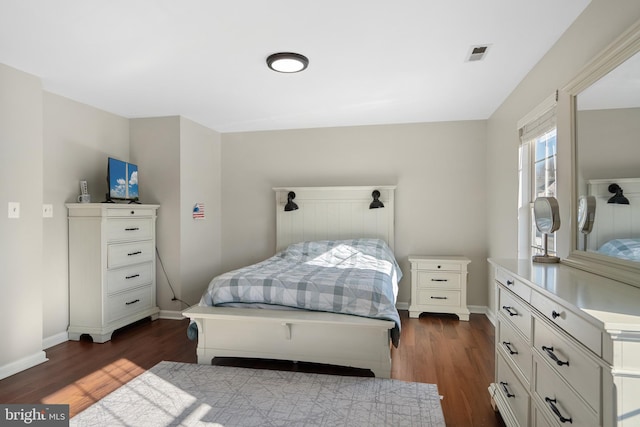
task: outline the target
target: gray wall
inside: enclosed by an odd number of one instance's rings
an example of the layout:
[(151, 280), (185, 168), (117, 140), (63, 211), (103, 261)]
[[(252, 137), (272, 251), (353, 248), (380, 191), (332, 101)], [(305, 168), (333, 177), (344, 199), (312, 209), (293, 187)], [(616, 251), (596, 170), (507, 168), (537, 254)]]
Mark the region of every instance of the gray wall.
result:
[[(157, 297), (160, 309), (177, 311), (186, 308), (184, 304), (171, 300), (173, 295), (189, 304), (196, 304), (212, 276), (220, 273), (221, 207), (221, 147), (220, 134), (182, 117), (169, 117), (137, 119), (131, 120), (131, 160), (137, 163), (140, 171), (141, 195), (145, 202), (159, 204), (157, 224), (157, 246), (164, 268), (157, 262)], [(192, 209), (195, 203), (205, 203), (205, 220), (193, 220)]]
[(106, 179), (107, 160), (109, 156), (129, 161), (129, 120), (48, 92), (43, 92), (44, 116), (44, 160), (43, 164), (44, 190), (44, 203), (53, 204), (53, 217), (43, 220), (44, 271), (46, 278), (43, 295), (46, 302), (43, 307), (44, 337), (53, 340), (50, 345), (66, 339), (66, 330), (69, 321), (68, 266), (68, 233), (66, 202), (75, 202), (79, 191), (79, 180), (87, 180), (89, 192), (94, 203), (104, 201), (108, 187)]
[[(43, 316), (43, 269), (43, 231), (42, 212), (43, 190), (43, 122), (42, 92), (40, 80), (30, 75), (0, 64), (0, 272), (0, 378), (45, 360), (42, 350)], [(7, 219), (8, 202), (20, 202), (20, 219)]]
[(469, 281), (468, 304), (486, 306), (486, 187), (485, 182), (486, 130), (484, 121), (438, 123), (313, 129), (223, 134), (222, 139), (223, 228), (222, 239), (222, 269), (230, 269), (261, 260), (273, 254), (275, 247), (275, 199), (272, 186), (396, 185), (395, 252), (404, 274), (399, 293), (399, 302), (408, 302), (410, 294), (410, 268), (406, 257), (411, 254), (440, 255), (465, 255), (471, 258)]

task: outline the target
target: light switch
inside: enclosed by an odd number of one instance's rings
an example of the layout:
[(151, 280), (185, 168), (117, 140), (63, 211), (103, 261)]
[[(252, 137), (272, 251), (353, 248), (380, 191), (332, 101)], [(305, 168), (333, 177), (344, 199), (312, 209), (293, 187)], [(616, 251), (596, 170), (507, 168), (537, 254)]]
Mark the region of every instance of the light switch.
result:
[(20, 203), (18, 202), (9, 202), (8, 205), (8, 218), (12, 219), (16, 219), (20, 217)]
[(42, 212), (43, 218), (52, 218), (53, 216), (53, 205), (51, 204), (43, 204), (43, 210)]

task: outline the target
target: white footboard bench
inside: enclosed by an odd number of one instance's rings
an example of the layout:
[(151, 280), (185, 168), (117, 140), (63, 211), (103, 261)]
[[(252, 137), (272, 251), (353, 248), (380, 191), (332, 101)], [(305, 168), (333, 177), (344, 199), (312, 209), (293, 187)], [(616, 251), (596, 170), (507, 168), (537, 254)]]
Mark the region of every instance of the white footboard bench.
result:
[(390, 334), (395, 325), (394, 321), (371, 319), (348, 315), (319, 312), (194, 306), (184, 311), (183, 315), (195, 321), (198, 328), (197, 360), (199, 364), (211, 364), (214, 357), (240, 357), (300, 361), (370, 369), (376, 377), (389, 378), (391, 370), (390, 345)]

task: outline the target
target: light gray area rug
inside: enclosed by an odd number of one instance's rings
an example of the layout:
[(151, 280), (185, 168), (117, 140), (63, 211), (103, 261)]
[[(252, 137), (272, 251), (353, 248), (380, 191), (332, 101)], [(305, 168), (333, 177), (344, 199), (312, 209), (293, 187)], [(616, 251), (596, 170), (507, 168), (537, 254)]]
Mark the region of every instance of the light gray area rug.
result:
[(226, 427), (247, 426), (350, 426), (445, 426), (437, 385), (432, 384), (414, 383), (387, 379), (365, 378), (180, 363), (163, 361), (69, 420), (71, 426), (131, 426), (135, 427), (186, 426), (222, 426)]

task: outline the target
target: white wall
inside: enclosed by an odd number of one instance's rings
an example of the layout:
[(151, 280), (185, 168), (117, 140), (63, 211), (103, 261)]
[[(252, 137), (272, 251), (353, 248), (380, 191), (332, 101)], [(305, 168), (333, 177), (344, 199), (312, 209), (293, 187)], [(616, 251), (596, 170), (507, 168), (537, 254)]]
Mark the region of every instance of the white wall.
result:
[(222, 134), (222, 215), (223, 219), (222, 244), (222, 268), (227, 270), (261, 260), (273, 254), (275, 247), (275, 197), (271, 187), (288, 186), (378, 185), (396, 184), (396, 254), (404, 274), (398, 300), (407, 303), (410, 298), (408, 254), (442, 255), (465, 255), (471, 258), (468, 303), (472, 305), (486, 305), (486, 187), (485, 182), (486, 130), (484, 121), (455, 122), (275, 131)]
[[(189, 304), (196, 304), (213, 275), (220, 274), (221, 204), (220, 190), (221, 178), (220, 152), (221, 148), (220, 134), (185, 118), (174, 117), (147, 118), (131, 120), (131, 159), (138, 164), (140, 173), (141, 197), (144, 202), (160, 204), (157, 222), (157, 245), (164, 268), (157, 262), (157, 295), (159, 308), (166, 311), (179, 311), (187, 307), (178, 301), (172, 301), (173, 295)], [(192, 207), (197, 202), (204, 202), (206, 216), (204, 220), (192, 220)]]
[[(180, 164), (181, 178), (180, 182), (181, 230), (180, 246), (181, 250), (182, 299), (191, 304), (197, 303), (212, 277), (220, 273), (221, 251), (221, 150), (221, 134), (182, 117), (180, 124)], [(192, 216), (192, 208), (195, 203), (204, 203), (205, 211), (205, 219), (194, 220)]]
[(44, 127), (43, 131), (44, 149), (43, 175), (44, 179), (44, 203), (53, 204), (53, 218), (45, 219), (42, 238), (45, 256), (43, 266), (46, 278), (43, 294), (45, 302), (43, 309), (43, 332), (47, 347), (65, 340), (69, 319), (68, 268), (68, 228), (66, 202), (75, 202), (79, 191), (79, 180), (87, 180), (93, 203), (104, 201), (108, 187), (106, 179), (107, 171), (107, 158), (111, 156), (127, 161), (129, 160), (129, 120), (49, 92), (43, 92)]
[[(41, 82), (38, 78), (0, 64), (0, 273), (0, 379), (45, 360), (45, 355), (42, 351), (43, 311), (43, 256), (42, 234), (43, 230), (42, 213), (43, 189), (43, 114)], [(20, 219), (7, 219), (8, 202), (20, 202)]]
[[(633, 0), (593, 0), (590, 4), (555, 45), (516, 88), (487, 122), (487, 186), (491, 189), (488, 193), (487, 211), (488, 217), (488, 250), (491, 257), (514, 257), (517, 253), (518, 140), (517, 121), (557, 89), (561, 89), (573, 79), (587, 63), (640, 17), (640, 2)], [(569, 248), (569, 220), (571, 192), (571, 155), (568, 122), (568, 97), (561, 91), (559, 100), (558, 127), (558, 197), (563, 225), (558, 234), (561, 245), (560, 256), (567, 256)], [(488, 293), (492, 295), (493, 287), (491, 277), (488, 276)]]

